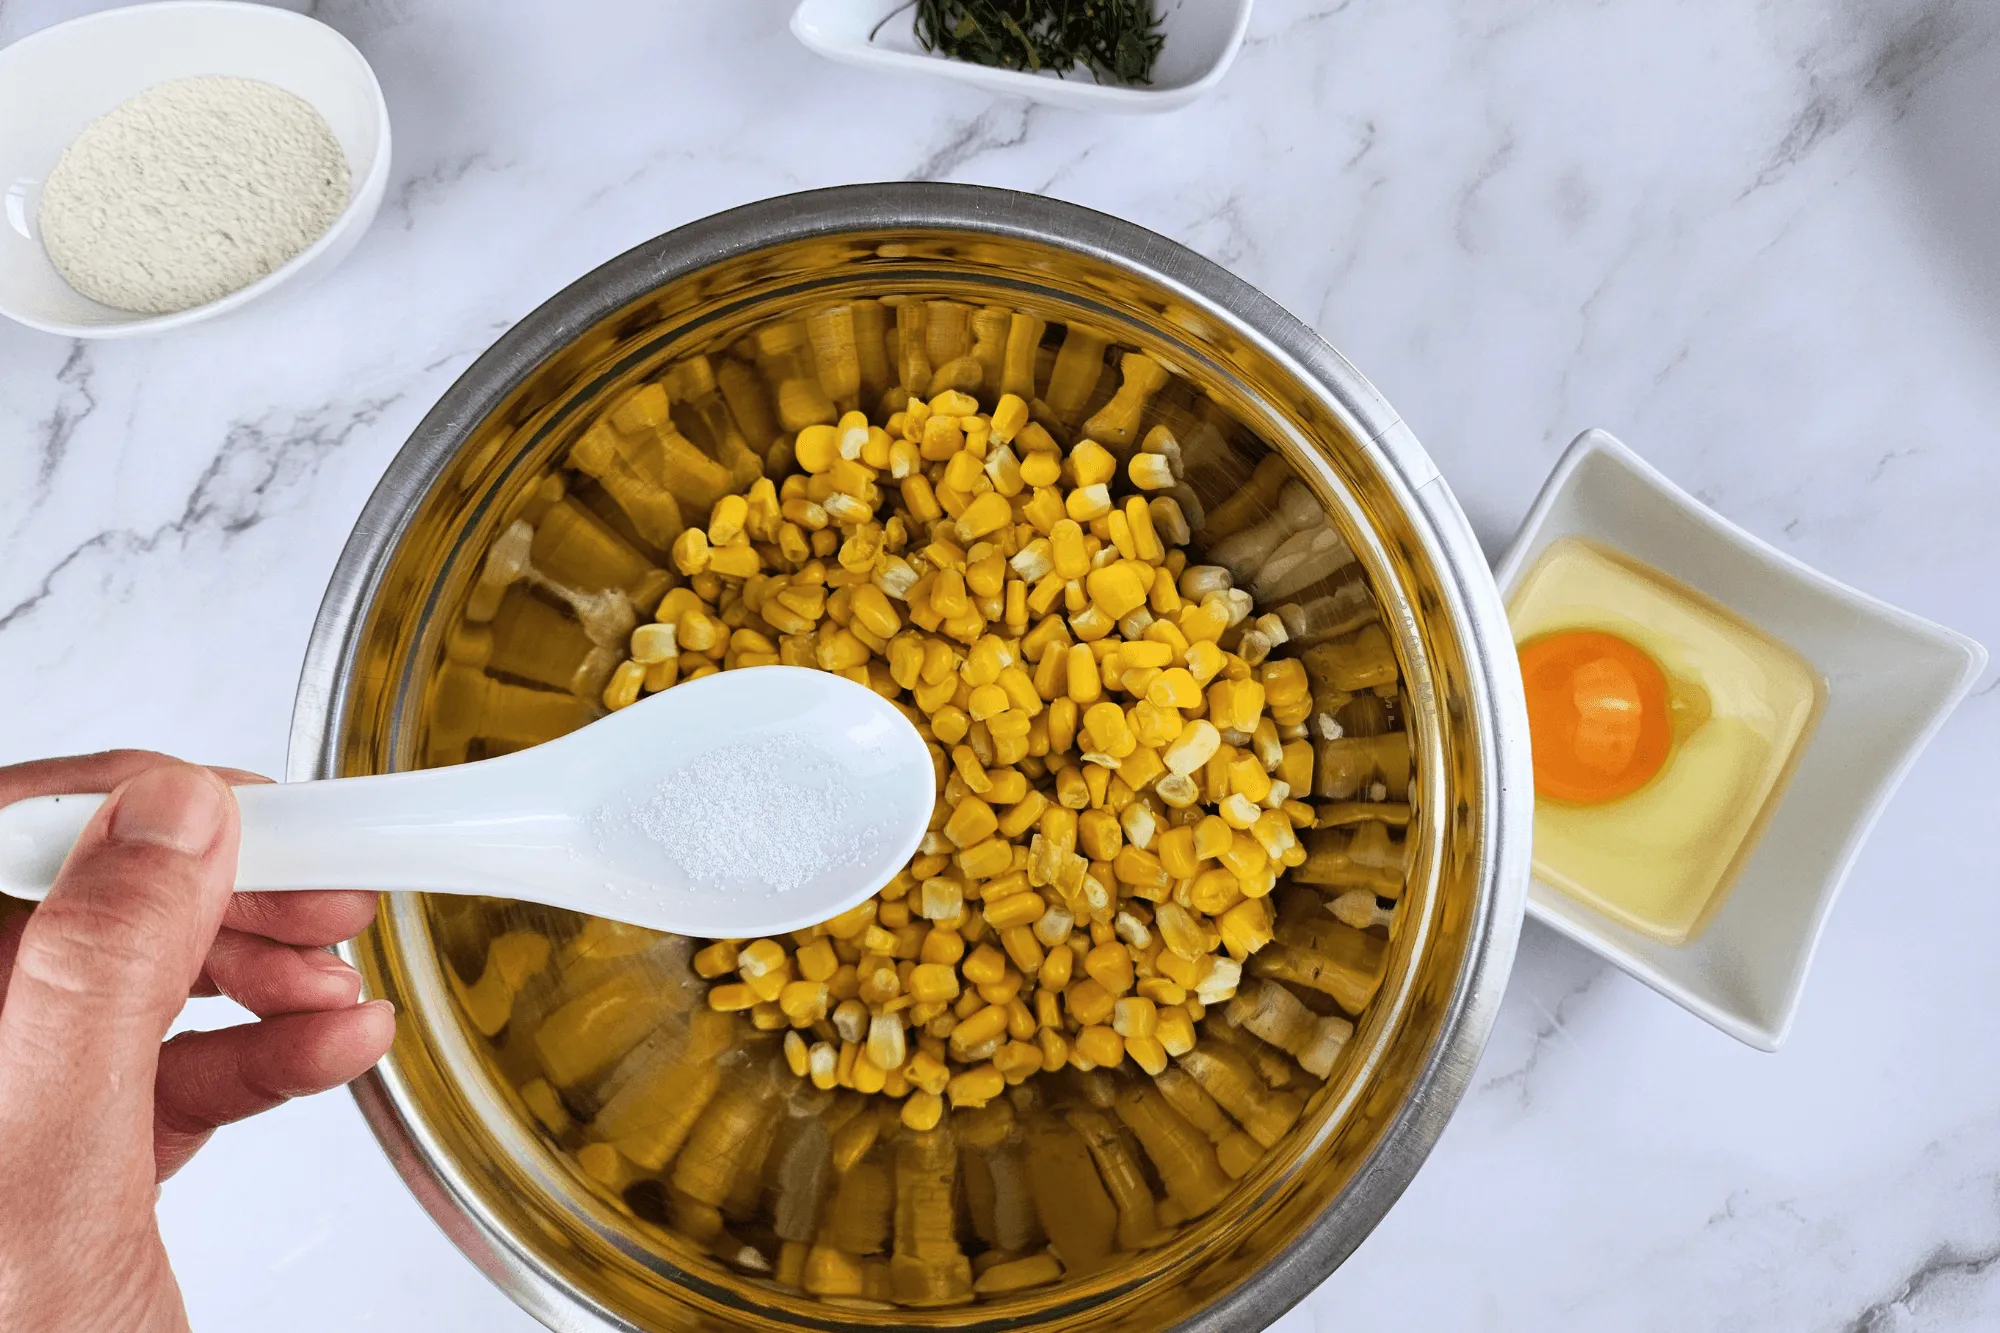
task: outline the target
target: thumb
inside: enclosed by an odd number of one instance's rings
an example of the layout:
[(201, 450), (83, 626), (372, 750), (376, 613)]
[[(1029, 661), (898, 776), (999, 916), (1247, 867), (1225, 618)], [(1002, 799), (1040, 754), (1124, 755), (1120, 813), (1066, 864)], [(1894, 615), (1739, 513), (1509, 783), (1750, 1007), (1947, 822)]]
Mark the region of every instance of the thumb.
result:
[(0, 1016), (0, 1067), (32, 1105), (38, 1093), (53, 1106), (103, 1098), (149, 1118), (159, 1045), (196, 979), (227, 903), (235, 872), (238, 820), (234, 797), (221, 779), (203, 767), (165, 762), (119, 784), (79, 837), (44, 903), (34, 911), (23, 930)]

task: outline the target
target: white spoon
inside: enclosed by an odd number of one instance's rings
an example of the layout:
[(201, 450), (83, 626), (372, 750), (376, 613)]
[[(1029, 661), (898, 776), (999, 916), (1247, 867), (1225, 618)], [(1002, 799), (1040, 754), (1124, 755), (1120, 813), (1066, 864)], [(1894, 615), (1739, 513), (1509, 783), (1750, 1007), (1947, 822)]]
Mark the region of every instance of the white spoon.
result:
[[(808, 669), (772, 666), (723, 672), (664, 691), (557, 740), (498, 758), (428, 771), (235, 788), (243, 825), (236, 891), (354, 888), (489, 895), (543, 903), (672, 933), (714, 938), (742, 938), (803, 929), (866, 900), (901, 870), (925, 835), (936, 788), (928, 747), (911, 723), (880, 695), (843, 677)], [(35, 797), (0, 808), (0, 893), (33, 901), (45, 897), (64, 859), (104, 795)]]

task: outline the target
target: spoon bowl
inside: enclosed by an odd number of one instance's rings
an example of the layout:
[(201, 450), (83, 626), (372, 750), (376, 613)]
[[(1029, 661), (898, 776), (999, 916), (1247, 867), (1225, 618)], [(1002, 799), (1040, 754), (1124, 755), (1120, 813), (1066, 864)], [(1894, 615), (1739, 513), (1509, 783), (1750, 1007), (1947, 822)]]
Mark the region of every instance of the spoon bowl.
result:
[[(672, 933), (711, 938), (753, 937), (805, 928), (865, 901), (902, 869), (927, 833), (936, 781), (928, 746), (907, 718), (874, 691), (837, 675), (805, 668), (768, 666), (719, 673), (661, 692), (556, 740), (501, 757), (441, 769), (235, 789), (243, 820), (237, 891), (351, 888), (473, 894), (537, 902)], [(36, 797), (0, 808), (0, 892), (32, 901), (45, 897), (64, 859), (104, 795)]]

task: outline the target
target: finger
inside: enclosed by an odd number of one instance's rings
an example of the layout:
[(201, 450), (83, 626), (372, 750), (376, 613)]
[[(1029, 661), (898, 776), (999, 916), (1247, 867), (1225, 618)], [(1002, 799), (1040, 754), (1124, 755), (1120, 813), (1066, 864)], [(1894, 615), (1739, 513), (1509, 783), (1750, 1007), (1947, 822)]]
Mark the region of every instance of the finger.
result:
[(358, 972), (324, 949), (296, 947), (226, 928), (218, 933), (193, 992), (197, 995), (222, 994), (260, 1017), (352, 1007), (360, 997), (361, 979)]
[(72, 848), (46, 900), (29, 918), (22, 932), (0, 1019), (0, 1064), (30, 1101), (118, 1096), (125, 1111), (150, 1081), (159, 1044), (195, 981), (218, 928), (235, 872), (238, 815), (230, 791), (216, 776), (199, 767), (167, 762), (117, 784)]
[(106, 792), (143, 771), (178, 761), (157, 752), (125, 749), (85, 755), (38, 760), (0, 768), (0, 806), (33, 796)]
[(369, 1069), (386, 1053), (394, 1037), (394, 1012), (389, 1002), (379, 1000), (330, 1012), (292, 1014), (219, 1030), (181, 1033), (161, 1049), (155, 1091), (155, 1151), (158, 1179), (168, 1178), (218, 1127), (269, 1109), (293, 1097), (308, 1095), (340, 1086)]
[(29, 914), (26, 904), (17, 904), (11, 900), (0, 898), (0, 997), (4, 997), (12, 970), (14, 957)]
[(328, 945), (351, 939), (374, 919), (378, 896), (375, 892), (336, 890), (236, 894), (228, 905), (223, 922), (227, 927), (296, 945)]
[[(109, 792), (120, 783), (148, 769), (181, 762), (168, 755), (146, 750), (122, 749), (85, 755), (53, 758), (0, 767), (0, 806), (38, 795), (80, 794)], [(272, 780), (253, 772), (222, 766), (210, 766), (210, 770), (231, 785), (267, 784)]]

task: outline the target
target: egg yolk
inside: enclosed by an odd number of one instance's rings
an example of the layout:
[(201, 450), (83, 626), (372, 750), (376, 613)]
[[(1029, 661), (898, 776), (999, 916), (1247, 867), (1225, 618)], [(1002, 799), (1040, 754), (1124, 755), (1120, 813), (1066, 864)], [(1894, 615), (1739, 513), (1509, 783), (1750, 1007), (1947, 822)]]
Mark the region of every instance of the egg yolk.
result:
[(1518, 648), (1529, 713), (1535, 782), (1538, 795), (1581, 804), (1603, 804), (1637, 791), (1657, 773), (1667, 759), (1671, 738), (1667, 682), (1659, 666), (1647, 653), (1621, 637), (1598, 631), (1561, 631), (1530, 640)]

